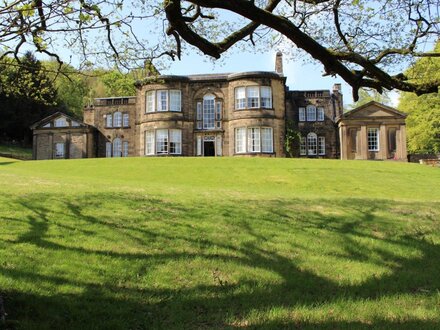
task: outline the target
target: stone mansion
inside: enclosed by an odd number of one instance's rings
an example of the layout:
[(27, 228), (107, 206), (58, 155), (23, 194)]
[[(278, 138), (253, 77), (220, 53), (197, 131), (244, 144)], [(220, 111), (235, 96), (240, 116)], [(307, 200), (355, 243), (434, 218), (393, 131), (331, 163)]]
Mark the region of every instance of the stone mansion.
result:
[(288, 89), (282, 67), (282, 55), (277, 53), (274, 72), (249, 72), (226, 74), (211, 74), (180, 76), (166, 75), (147, 78), (136, 84), (136, 96), (99, 98), (95, 100), (94, 104), (85, 108), (83, 120), (76, 119), (62, 113), (56, 113), (33, 124), (33, 159), (153, 156), (251, 156), (286, 157), (285, 144), (287, 128), (297, 136), (291, 154), (298, 157), (357, 159), (384, 159), (406, 160), (405, 115), (390, 107), (374, 102), (344, 113), (341, 85), (336, 83), (331, 90), (292, 91)]

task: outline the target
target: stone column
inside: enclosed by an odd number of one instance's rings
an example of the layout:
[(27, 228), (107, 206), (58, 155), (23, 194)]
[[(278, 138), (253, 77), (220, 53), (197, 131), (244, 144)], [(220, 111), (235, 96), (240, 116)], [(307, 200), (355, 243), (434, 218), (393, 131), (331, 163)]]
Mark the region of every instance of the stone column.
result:
[(38, 136), (37, 134), (33, 134), (33, 146), (32, 155), (32, 159), (35, 160), (37, 159), (37, 142)]
[(382, 124), (380, 125), (379, 138), (379, 159), (381, 159), (386, 160), (388, 157), (388, 141), (387, 134), (386, 125)]
[(407, 153), (406, 134), (406, 126), (404, 125), (400, 125), (400, 132), (399, 136), (400, 138), (400, 142), (398, 146), (397, 147), (399, 151), (398, 153), (398, 157), (400, 160), (407, 161)]
[(360, 151), (361, 159), (367, 160), (368, 158), (368, 148), (367, 133), (367, 129), (366, 125), (362, 125), (360, 131)]
[(50, 158), (48, 159), (54, 159), (53, 138), (53, 133), (49, 133), (49, 138), (48, 136), (49, 143), (47, 144), (49, 144)]
[(347, 146), (348, 145), (347, 140), (347, 127), (340, 124), (339, 128), (340, 142), (340, 157), (342, 160), (346, 160), (348, 159)]

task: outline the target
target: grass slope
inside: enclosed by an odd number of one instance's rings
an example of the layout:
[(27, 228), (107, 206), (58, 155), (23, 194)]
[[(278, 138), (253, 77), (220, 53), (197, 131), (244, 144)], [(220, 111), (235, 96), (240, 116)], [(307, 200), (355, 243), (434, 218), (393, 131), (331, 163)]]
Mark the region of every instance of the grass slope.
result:
[(19, 159), (24, 160), (31, 160), (32, 158), (32, 149), (30, 148), (25, 148), (17, 146), (4, 145), (0, 144), (0, 157), (7, 157)]
[(410, 163), (281, 159), (237, 159), (149, 158), (19, 162), (3, 158), (0, 163), (0, 293), (4, 298), (8, 315), (5, 327), (11, 329), (154, 329), (211, 328), (392, 329), (435, 329), (440, 327), (440, 170)]

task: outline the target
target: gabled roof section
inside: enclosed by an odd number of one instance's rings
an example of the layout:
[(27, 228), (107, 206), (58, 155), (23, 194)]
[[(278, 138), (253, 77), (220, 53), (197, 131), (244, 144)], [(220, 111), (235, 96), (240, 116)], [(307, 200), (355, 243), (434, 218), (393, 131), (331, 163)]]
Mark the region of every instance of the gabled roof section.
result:
[(372, 118), (400, 118), (405, 119), (407, 116), (407, 114), (401, 112), (396, 109), (375, 101), (371, 101), (367, 103), (347, 112), (343, 113), (338, 119), (338, 121), (344, 119)]
[[(88, 127), (90, 126), (82, 122), (82, 120), (73, 117), (66, 114), (62, 112), (57, 112), (53, 114), (46, 117), (42, 119), (30, 126), (30, 130), (31, 129), (43, 128), (45, 125), (49, 124), (56, 119), (60, 118), (61, 117), (66, 119), (66, 121), (70, 122), (74, 122), (78, 125), (74, 126), (67, 126), (70, 127), (76, 128), (80, 127), (85, 128), (83, 127)], [(53, 126), (50, 128), (59, 128), (57, 127), (53, 127)], [(64, 127), (58, 127), (61, 128), (66, 128)]]

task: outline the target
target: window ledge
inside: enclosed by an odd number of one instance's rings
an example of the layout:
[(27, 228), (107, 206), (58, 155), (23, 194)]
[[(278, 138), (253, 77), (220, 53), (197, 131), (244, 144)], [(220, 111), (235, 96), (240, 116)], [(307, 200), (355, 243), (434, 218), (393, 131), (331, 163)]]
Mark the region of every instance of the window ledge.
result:
[(260, 154), (269, 155), (274, 155), (277, 153), (273, 152), (244, 152), (242, 153), (236, 153), (232, 154), (235, 156), (236, 155), (262, 155)]
[(243, 111), (262, 111), (266, 110), (270, 111), (274, 111), (276, 110), (272, 107), (273, 108), (263, 108), (259, 107), (257, 108), (247, 108), (239, 109), (235, 109), (233, 110), (238, 112)]

